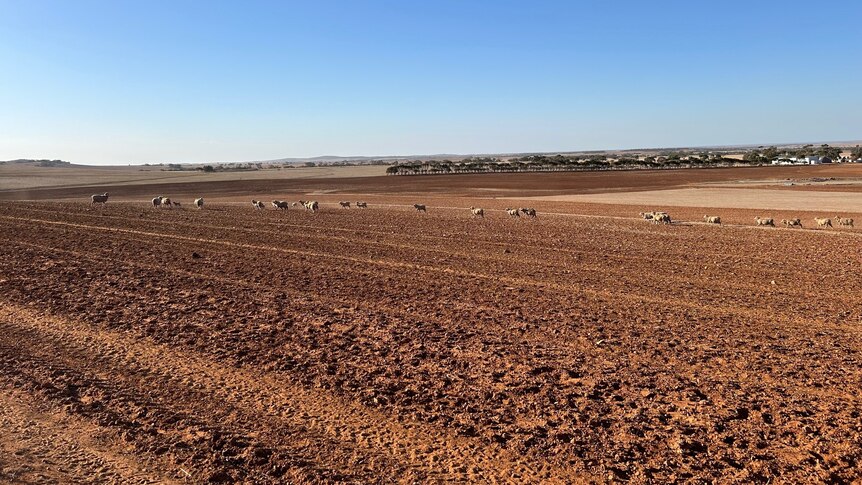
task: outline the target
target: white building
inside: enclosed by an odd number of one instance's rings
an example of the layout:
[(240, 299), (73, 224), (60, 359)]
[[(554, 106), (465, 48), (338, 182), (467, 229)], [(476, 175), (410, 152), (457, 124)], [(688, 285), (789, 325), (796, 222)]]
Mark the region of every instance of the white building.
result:
[(771, 165), (816, 165), (824, 163), (832, 163), (832, 161), (829, 157), (813, 155), (812, 156), (800, 157), (779, 158), (771, 161)]
[(816, 165), (826, 163), (832, 163), (832, 159), (826, 156), (820, 156), (814, 155), (806, 157), (808, 164), (812, 165)]

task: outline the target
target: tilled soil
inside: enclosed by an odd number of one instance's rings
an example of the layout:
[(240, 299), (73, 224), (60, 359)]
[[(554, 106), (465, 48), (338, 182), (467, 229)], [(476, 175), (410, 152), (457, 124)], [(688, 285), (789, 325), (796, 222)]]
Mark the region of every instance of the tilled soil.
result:
[[(135, 170), (124, 183), (112, 179), (102, 180), (89, 171), (82, 172), (75, 168), (45, 169), (45, 178), (31, 177), (31, 182), (46, 185), (15, 189), (14, 174), (0, 172), (0, 182), (5, 176), (8, 181), (0, 184), (0, 200), (89, 200), (90, 194), (108, 192), (112, 201), (148, 200), (155, 196), (183, 197), (188, 202), (203, 195), (207, 200), (234, 197), (263, 198), (258, 194), (271, 194), (276, 198), (284, 198), (282, 194), (364, 194), (414, 196), (418, 194), (444, 196), (476, 197), (546, 196), (600, 193), (618, 193), (720, 184), (751, 186), (756, 182), (765, 183), (772, 187), (782, 187), (779, 181), (804, 183), (814, 178), (831, 179), (831, 183), (857, 183), (862, 174), (862, 164), (831, 164), (814, 166), (776, 166), (690, 169), (587, 171), (581, 172), (552, 172), (402, 176), (351, 176), (355, 167), (331, 168), (334, 176), (343, 168), (343, 176), (325, 177), (293, 176), (293, 170), (284, 170), (266, 179), (236, 171), (234, 180), (222, 178), (228, 174), (215, 174), (218, 180), (202, 181), (195, 176), (195, 180), (185, 180), (183, 174), (152, 172), (150, 180), (141, 180), (141, 172)], [(817, 188), (814, 184), (805, 188)]]
[[(27, 483), (91, 481), (127, 483), (178, 482), (588, 482), (849, 482), (862, 479), (861, 240), (854, 230), (814, 231), (694, 224), (652, 225), (628, 215), (632, 209), (556, 203), (552, 209), (571, 214), (514, 219), (492, 210), (484, 220), (469, 217), (470, 199), (450, 198), (424, 215), (399, 205), (364, 210), (324, 208), (320, 213), (263, 211), (229, 205), (201, 210), (159, 210), (132, 204), (0, 203), (0, 481)], [(746, 222), (752, 213), (726, 210), (722, 218)], [(702, 209), (679, 210), (696, 218)]]

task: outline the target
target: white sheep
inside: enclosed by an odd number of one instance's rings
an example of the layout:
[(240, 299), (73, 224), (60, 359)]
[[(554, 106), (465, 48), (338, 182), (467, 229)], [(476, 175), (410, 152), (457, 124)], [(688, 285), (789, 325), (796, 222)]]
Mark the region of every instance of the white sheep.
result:
[(303, 204), (307, 210), (312, 210), (310, 211), (315, 212), (319, 209), (319, 205), (317, 201), (307, 201)]
[(793, 227), (795, 226), (802, 227), (801, 219), (797, 218), (795, 219), (788, 219), (790, 220), (782, 219), (781, 222), (782, 224), (788, 227)]
[(643, 219), (647, 220), (651, 220), (655, 222), (656, 216), (667, 215), (667, 213), (662, 211), (652, 211), (650, 212), (641, 212), (640, 215)]
[(194, 204), (198, 209), (202, 209), (204, 205), (204, 199), (202, 198), (198, 198), (194, 200)]
[(366, 208), (368, 207), (367, 202), (357, 201), (355, 204), (357, 208)]
[(758, 216), (759, 217), (755, 217), (755, 219), (756, 225), (761, 226), (770, 226), (775, 227), (774, 221), (773, 218), (761, 218)]
[(171, 208), (172, 206), (172, 202), (170, 198), (168, 197), (162, 197), (161, 200), (161, 206), (164, 207)]
[(827, 218), (816, 218), (814, 219), (819, 228), (820, 227), (833, 227), (831, 219)]
[(253, 199), (252, 202), (253, 207), (257, 210), (264, 210), (265, 208), (264, 202), (256, 200)]
[(839, 226), (843, 226), (854, 227), (854, 220), (851, 218), (844, 218), (839, 216), (835, 216), (835, 220), (838, 225)]
[(655, 224), (663, 223), (664, 224), (671, 224), (671, 217), (666, 213), (663, 212), (659, 213), (653, 213), (653, 217), (652, 219)]
[(104, 204), (107, 202), (108, 198), (108, 193), (106, 192), (103, 194), (93, 194), (91, 197), (91, 204), (99, 203)]
[(481, 208), (476, 208), (471, 206), (470, 209), (473, 217), (480, 217), (484, 218), (484, 210)]
[(703, 218), (706, 223), (713, 224), (721, 224), (721, 220), (719, 216), (712, 216), (704, 215)]
[(505, 209), (507, 213), (507, 214), (514, 218), (520, 217), (519, 210), (517, 209), (507, 208)]

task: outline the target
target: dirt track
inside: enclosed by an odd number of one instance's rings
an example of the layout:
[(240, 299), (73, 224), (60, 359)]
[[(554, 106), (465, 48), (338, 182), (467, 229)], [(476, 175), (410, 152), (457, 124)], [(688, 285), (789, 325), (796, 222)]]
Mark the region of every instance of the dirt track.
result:
[[(542, 215), (537, 219), (510, 220), (498, 211), (478, 221), (455, 209), (419, 214), (404, 208), (274, 212), (227, 205), (206, 210), (159, 211), (139, 205), (110, 204), (102, 210), (75, 203), (1, 203), (0, 220), (0, 406), (0, 481), (52, 482), (94, 479), (125, 482), (282, 481), (422, 482), (721, 481), (844, 482), (862, 478), (862, 412), (860, 236), (854, 231), (781, 230), (697, 225), (654, 226), (632, 218), (603, 216), (594, 206), (557, 205), (558, 210), (594, 212), (591, 217)], [(470, 199), (436, 199), (440, 206), (467, 207)], [(746, 221), (751, 213), (736, 210), (728, 219)]]

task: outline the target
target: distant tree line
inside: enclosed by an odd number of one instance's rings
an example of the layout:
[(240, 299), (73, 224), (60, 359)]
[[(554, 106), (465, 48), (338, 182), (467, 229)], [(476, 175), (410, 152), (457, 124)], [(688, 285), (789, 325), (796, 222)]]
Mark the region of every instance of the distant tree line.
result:
[(387, 174), (392, 175), (457, 174), (466, 173), (508, 173), (531, 172), (580, 171), (680, 168), (713, 167), (750, 165), (754, 163), (743, 160), (727, 158), (720, 154), (703, 153), (689, 154), (674, 152), (668, 152), (642, 158), (632, 156), (610, 157), (606, 154), (595, 154), (583, 156), (549, 155), (531, 155), (506, 160), (492, 157), (465, 158), (459, 161), (446, 160), (432, 161), (407, 161), (388, 167)]
[[(751, 150), (745, 153), (744, 159), (753, 163), (770, 163), (774, 160), (784, 160), (799, 159), (810, 156), (816, 156), (827, 157), (831, 160), (839, 160), (841, 155), (842, 149), (837, 147), (832, 147), (827, 144), (823, 144), (818, 147), (808, 144), (798, 148), (785, 148), (779, 149), (773, 146)], [(854, 159), (862, 158), (858, 156)]]
[[(555, 155), (539, 154), (507, 159), (492, 157), (472, 157), (459, 160), (409, 160), (388, 167), (386, 173), (390, 175), (419, 175), (442, 174), (542, 172), (653, 169), (694, 168), (768, 165), (774, 160), (799, 159), (812, 155), (825, 156), (833, 160), (839, 160), (842, 149), (824, 144), (819, 146), (810, 145), (794, 148), (759, 147), (745, 152), (741, 159), (727, 157), (728, 152), (697, 151), (686, 150), (661, 152), (645, 156), (634, 154), (611, 154), (599, 152), (576, 155)], [(858, 146), (851, 149), (850, 160), (862, 160), (862, 147)]]

